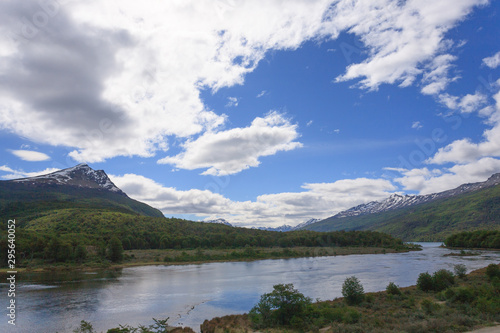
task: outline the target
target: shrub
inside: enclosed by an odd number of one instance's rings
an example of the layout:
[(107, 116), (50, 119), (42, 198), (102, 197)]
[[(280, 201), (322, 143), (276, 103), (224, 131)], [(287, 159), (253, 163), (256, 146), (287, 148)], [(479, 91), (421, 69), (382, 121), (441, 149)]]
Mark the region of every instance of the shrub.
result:
[(342, 319), (342, 322), (346, 324), (354, 324), (358, 322), (361, 316), (361, 315), (356, 309), (350, 308), (345, 308)]
[(433, 290), (434, 288), (433, 280), (431, 275), (427, 272), (420, 274), (417, 280), (417, 287), (424, 292)]
[(467, 267), (463, 264), (456, 264), (454, 267), (454, 272), (459, 278), (463, 278), (466, 277), (467, 271)]
[(432, 277), (433, 283), (433, 290), (437, 291), (441, 291), (446, 289), (455, 283), (454, 276), (452, 272), (448, 270), (444, 269), (441, 269), (434, 273)]
[(401, 292), (399, 288), (395, 283), (391, 282), (390, 282), (386, 288), (386, 290), (387, 294), (392, 295), (401, 295)]
[(495, 277), (499, 277), (500, 279), (500, 269), (498, 265), (494, 264), (490, 264), (489, 266), (488, 264), (486, 271), (486, 275), (491, 279), (493, 279)]
[(364, 289), (360, 282), (355, 276), (351, 276), (344, 281), (342, 288), (342, 295), (344, 296), (345, 300), (348, 305), (356, 305), (361, 303), (364, 299)]
[(306, 314), (306, 309), (311, 303), (311, 299), (305, 296), (293, 288), (293, 284), (280, 284), (273, 286), (273, 292), (262, 295), (259, 302), (251, 310), (249, 314), (251, 320), (256, 326), (263, 327), (270, 327), (280, 325), (288, 325), (293, 323), (291, 321), (294, 317), (293, 324), (303, 323)]
[(436, 303), (435, 303), (429, 299), (424, 299), (421, 304), (422, 309), (425, 313), (429, 315), (434, 313), (440, 309), (440, 305)]

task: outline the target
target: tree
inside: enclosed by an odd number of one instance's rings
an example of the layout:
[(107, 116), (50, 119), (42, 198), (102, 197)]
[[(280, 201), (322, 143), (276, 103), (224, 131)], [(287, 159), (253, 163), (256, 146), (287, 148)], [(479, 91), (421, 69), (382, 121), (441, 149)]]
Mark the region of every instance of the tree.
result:
[(121, 241), (115, 236), (110, 240), (109, 251), (109, 259), (113, 262), (118, 262), (122, 260), (123, 258), (123, 246)]
[(420, 274), (417, 280), (417, 287), (424, 292), (433, 290), (434, 288), (433, 280), (431, 275), (427, 272)]
[(359, 280), (355, 276), (351, 276), (344, 281), (342, 288), (342, 294), (345, 300), (348, 305), (356, 305), (361, 303), (364, 299), (364, 289)]
[(259, 302), (251, 310), (249, 314), (252, 321), (255, 325), (262, 327), (270, 327), (280, 325), (288, 325), (294, 322), (298, 322), (304, 319), (306, 315), (306, 309), (311, 303), (311, 299), (305, 296), (297, 290), (293, 288), (293, 284), (279, 284), (273, 286), (273, 292), (262, 295)]
[(454, 271), (456, 275), (460, 278), (462, 278), (466, 277), (467, 271), (467, 267), (463, 264), (458, 264), (454, 265)]

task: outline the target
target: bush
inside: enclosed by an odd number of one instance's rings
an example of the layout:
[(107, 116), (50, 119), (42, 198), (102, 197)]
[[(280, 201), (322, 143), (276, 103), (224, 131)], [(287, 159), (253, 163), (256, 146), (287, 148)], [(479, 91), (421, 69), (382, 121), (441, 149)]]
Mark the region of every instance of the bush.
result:
[(386, 290), (387, 294), (392, 295), (401, 295), (401, 292), (399, 288), (395, 283), (391, 282), (390, 282), (386, 288)]
[(417, 287), (421, 290), (425, 292), (433, 290), (434, 288), (433, 280), (431, 275), (427, 272), (420, 274), (417, 280)]
[(253, 307), (249, 313), (251, 321), (258, 327), (268, 327), (303, 323), (306, 316), (306, 310), (311, 303), (311, 299), (305, 296), (293, 288), (293, 284), (280, 284), (273, 286), (273, 292), (262, 295), (259, 302)]
[(494, 264), (490, 264), (489, 266), (488, 264), (486, 271), (486, 275), (491, 279), (493, 279), (495, 277), (499, 277), (500, 279), (500, 269), (498, 265)]
[(467, 271), (467, 267), (463, 264), (458, 264), (454, 266), (454, 272), (459, 278), (463, 278), (466, 277)]
[(430, 315), (434, 313), (440, 309), (440, 305), (428, 299), (424, 299), (421, 304), (422, 309), (426, 314)]
[(452, 272), (448, 270), (444, 269), (441, 269), (433, 274), (432, 278), (433, 282), (433, 290), (436, 291), (441, 291), (446, 289), (455, 283), (454, 276)]
[(344, 281), (342, 288), (342, 295), (344, 296), (345, 300), (348, 305), (356, 305), (361, 303), (364, 299), (364, 289), (360, 282), (355, 276), (351, 276)]

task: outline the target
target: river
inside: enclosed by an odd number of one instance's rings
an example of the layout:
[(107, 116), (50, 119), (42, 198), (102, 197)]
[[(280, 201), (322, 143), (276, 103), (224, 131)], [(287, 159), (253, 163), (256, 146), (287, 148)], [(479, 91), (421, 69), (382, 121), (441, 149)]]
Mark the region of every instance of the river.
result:
[(0, 283), (1, 306), (4, 310), (0, 325), (0, 332), (70, 332), (78, 326), (81, 320), (87, 320), (99, 332), (126, 324), (134, 326), (153, 324), (152, 318), (163, 319), (169, 316), (171, 325), (189, 326), (197, 331), (204, 320), (218, 316), (248, 312), (258, 301), (261, 294), (271, 291), (274, 284), (283, 283), (293, 283), (296, 289), (315, 300), (323, 300), (341, 297), (341, 287), (345, 278), (353, 275), (358, 277), (367, 292), (384, 290), (389, 282), (394, 282), (401, 287), (414, 285), (420, 273), (427, 271), (431, 273), (442, 268), (453, 270), (455, 264), (464, 263), (469, 271), (500, 262), (500, 252), (482, 251), (479, 256), (460, 257), (443, 255), (453, 251), (439, 248), (440, 243), (422, 243), (423, 251), (396, 254), (351, 255), (345, 256), (216, 263), (191, 265), (151, 266), (133, 267), (116, 271), (47, 273), (18, 273), (16, 284), (16, 328), (7, 323), (8, 283)]

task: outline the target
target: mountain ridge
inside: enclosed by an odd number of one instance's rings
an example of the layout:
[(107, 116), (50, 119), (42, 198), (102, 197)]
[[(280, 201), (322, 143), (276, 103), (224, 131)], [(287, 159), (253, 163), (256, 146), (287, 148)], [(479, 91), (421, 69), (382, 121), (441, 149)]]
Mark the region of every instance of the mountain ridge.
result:
[(370, 214), (379, 213), (391, 210), (398, 209), (442, 199), (476, 191), (485, 188), (495, 186), (500, 184), (500, 173), (496, 173), (491, 176), (484, 182), (469, 183), (463, 184), (453, 189), (425, 195), (407, 195), (393, 194), (387, 198), (381, 201), (372, 201), (368, 203), (359, 205), (338, 213), (327, 219), (331, 219), (356, 216)]
[(103, 170), (94, 170), (86, 164), (79, 165), (54, 172), (49, 174), (25, 178), (0, 181), (0, 216), (15, 216), (22, 219), (26, 219), (43, 214), (49, 214), (58, 209), (64, 209), (76, 207), (85, 208), (107, 209), (154, 217), (165, 217), (159, 210), (129, 197), (111, 181)]

